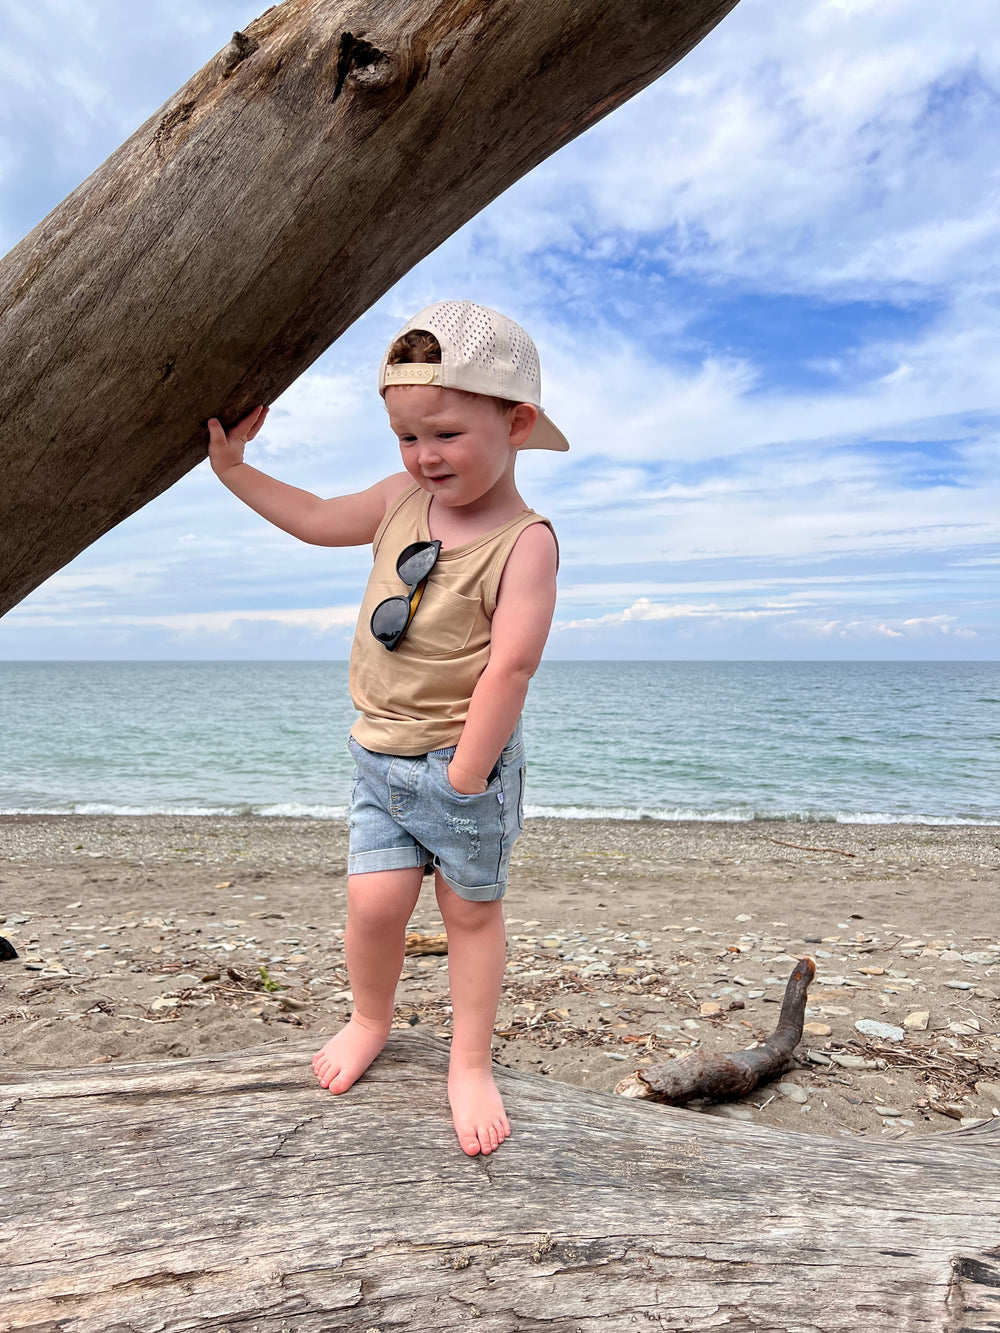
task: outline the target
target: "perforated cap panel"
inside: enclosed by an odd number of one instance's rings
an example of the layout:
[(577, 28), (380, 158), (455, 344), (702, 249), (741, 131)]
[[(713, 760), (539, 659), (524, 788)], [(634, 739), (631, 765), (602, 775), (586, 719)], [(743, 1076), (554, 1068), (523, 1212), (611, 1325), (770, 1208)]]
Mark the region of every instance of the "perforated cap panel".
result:
[[(449, 301), (434, 304), (419, 312), (397, 333), (397, 338), (412, 330), (424, 330), (433, 334), (441, 345), (442, 358), (439, 382), (441, 386), (531, 404), (541, 409), (540, 359), (534, 342), (521, 326), (501, 313), (470, 301)], [(568, 449), (568, 442), (541, 411), (539, 419), (524, 448)], [(385, 393), (388, 349), (380, 367), (379, 392)]]

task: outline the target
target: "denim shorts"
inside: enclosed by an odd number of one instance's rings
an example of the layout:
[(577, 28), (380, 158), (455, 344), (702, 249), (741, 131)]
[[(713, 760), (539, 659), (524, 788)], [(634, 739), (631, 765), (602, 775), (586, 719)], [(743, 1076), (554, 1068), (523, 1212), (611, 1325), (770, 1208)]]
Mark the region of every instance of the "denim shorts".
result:
[(446, 773), (456, 747), (452, 746), (410, 758), (368, 751), (351, 736), (348, 742), (356, 767), (350, 812), (349, 874), (357, 874), (433, 866), (458, 896), (470, 901), (494, 901), (504, 896), (511, 850), (523, 826), (524, 751), (519, 723), (490, 775), (486, 792), (468, 795), (454, 791)]

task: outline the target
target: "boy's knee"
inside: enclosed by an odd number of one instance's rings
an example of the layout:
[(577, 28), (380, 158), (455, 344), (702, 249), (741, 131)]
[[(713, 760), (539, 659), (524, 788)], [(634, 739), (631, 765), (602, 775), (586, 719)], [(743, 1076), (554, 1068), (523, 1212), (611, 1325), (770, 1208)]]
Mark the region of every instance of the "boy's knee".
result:
[(474, 901), (464, 899), (453, 891), (446, 883), (438, 879), (436, 887), (439, 906), (446, 924), (450, 928), (456, 928), (470, 931), (492, 928), (498, 921), (502, 923), (502, 904), (501, 900), (487, 901)]

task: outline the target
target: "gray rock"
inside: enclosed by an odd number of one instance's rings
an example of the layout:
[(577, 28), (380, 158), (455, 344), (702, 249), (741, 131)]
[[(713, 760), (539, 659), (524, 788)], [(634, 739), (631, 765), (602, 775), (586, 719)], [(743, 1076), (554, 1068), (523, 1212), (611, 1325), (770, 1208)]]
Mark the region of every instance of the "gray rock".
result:
[(905, 1035), (904, 1028), (871, 1019), (859, 1019), (854, 1023), (855, 1029), (864, 1035), (890, 1041), (902, 1041)]
[(978, 1034), (981, 1030), (979, 1022), (975, 1018), (962, 1021), (953, 1021), (948, 1024), (948, 1030), (955, 1035), (964, 1036), (969, 1036)]
[(796, 1084), (787, 1082), (782, 1082), (777, 1085), (777, 1090), (782, 1096), (795, 1103), (802, 1104), (808, 1101), (808, 1094), (806, 1090)]
[(748, 1122), (754, 1119), (753, 1111), (749, 1107), (735, 1103), (725, 1103), (717, 1106), (712, 1110), (715, 1115), (733, 1120)]

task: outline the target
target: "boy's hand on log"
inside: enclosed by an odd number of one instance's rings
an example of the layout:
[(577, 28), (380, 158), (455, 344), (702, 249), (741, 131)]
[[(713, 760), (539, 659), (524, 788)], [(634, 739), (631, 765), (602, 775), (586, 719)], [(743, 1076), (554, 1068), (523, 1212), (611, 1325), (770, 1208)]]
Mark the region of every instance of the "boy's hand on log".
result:
[(264, 423), (268, 413), (268, 407), (258, 406), (226, 432), (217, 418), (208, 419), (209, 436), (209, 457), (213, 470), (218, 474), (242, 463), (246, 444), (254, 438)]

